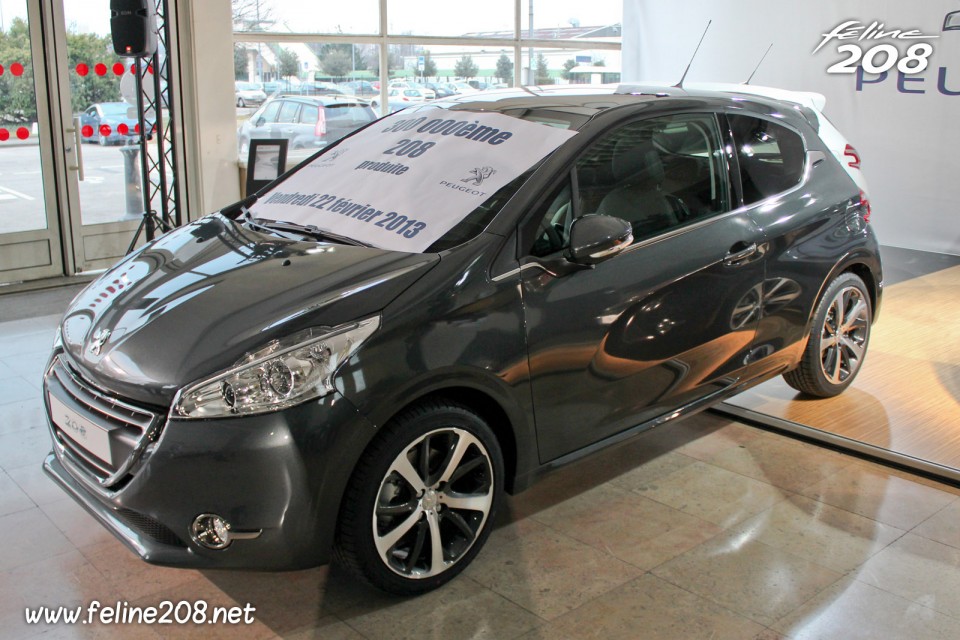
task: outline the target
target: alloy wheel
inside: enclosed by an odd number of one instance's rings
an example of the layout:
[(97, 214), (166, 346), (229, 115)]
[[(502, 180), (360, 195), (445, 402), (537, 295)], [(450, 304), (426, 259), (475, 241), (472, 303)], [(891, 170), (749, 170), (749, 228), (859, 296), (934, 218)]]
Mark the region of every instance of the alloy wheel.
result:
[(862, 293), (857, 287), (849, 286), (842, 289), (831, 302), (822, 327), (820, 342), (820, 359), (822, 371), (827, 380), (834, 384), (841, 384), (857, 371), (863, 358), (869, 333), (869, 306)]
[(390, 466), (381, 482), (372, 516), (374, 542), (381, 561), (394, 572), (408, 578), (422, 579), (438, 575), (457, 563), (473, 545), (485, 524), (494, 500), (494, 476), (489, 454), (480, 441), (468, 431), (456, 427), (430, 431), (403, 449)]

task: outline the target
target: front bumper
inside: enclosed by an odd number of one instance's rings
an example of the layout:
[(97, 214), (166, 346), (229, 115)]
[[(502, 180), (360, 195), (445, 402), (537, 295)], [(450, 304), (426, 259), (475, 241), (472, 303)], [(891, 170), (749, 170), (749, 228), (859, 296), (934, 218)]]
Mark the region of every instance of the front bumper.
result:
[[(143, 459), (132, 466), (133, 472), (111, 487), (102, 487), (62, 445), (55, 425), (49, 421), (55, 449), (44, 461), (44, 469), (58, 484), (122, 542), (147, 562), (178, 567), (280, 570), (305, 568), (329, 562), (341, 496), (352, 469), (375, 430), (342, 395), (332, 395), (272, 414), (213, 420), (166, 420), (156, 441), (143, 450)], [(190, 524), (202, 513), (218, 514), (229, 522), (232, 530), (246, 535), (223, 550), (209, 550), (191, 539)], [(64, 401), (55, 381), (47, 378), (44, 392)]]

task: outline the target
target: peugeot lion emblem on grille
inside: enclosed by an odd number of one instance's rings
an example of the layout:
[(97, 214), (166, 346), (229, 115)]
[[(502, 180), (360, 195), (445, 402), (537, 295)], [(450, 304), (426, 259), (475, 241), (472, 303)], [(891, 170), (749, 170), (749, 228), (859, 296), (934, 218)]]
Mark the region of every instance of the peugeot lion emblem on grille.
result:
[(492, 167), (486, 166), (475, 168), (471, 171), (472, 176), (462, 179), (461, 182), (473, 182), (475, 186), (480, 186), (484, 180), (495, 174), (497, 172)]
[(89, 350), (93, 355), (100, 355), (102, 348), (110, 336), (110, 330), (106, 329), (100, 329), (94, 336), (94, 338), (90, 345)]

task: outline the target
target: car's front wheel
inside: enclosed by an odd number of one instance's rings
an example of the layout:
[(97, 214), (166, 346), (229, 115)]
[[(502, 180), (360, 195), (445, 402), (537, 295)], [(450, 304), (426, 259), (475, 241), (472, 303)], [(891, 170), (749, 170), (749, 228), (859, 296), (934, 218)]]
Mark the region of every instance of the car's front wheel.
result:
[(808, 395), (819, 397), (832, 397), (842, 392), (851, 384), (862, 366), (869, 342), (872, 320), (871, 300), (863, 280), (853, 273), (843, 273), (829, 285), (816, 310), (809, 339), (798, 367), (784, 374), (785, 381), (792, 387)]
[(344, 495), (338, 526), (336, 554), (341, 563), (363, 580), (383, 590), (402, 595), (412, 595), (432, 590), (452, 579), (470, 563), (487, 539), (503, 489), (503, 458), (496, 438), (485, 421), (468, 408), (452, 402), (433, 400), (419, 404), (390, 421), (361, 459)]

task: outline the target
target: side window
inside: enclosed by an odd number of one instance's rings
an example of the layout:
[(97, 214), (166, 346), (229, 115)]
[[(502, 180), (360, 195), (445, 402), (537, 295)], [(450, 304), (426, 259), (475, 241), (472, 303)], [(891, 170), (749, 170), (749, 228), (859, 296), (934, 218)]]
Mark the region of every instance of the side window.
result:
[(568, 235), (573, 217), (573, 207), (571, 182), (569, 178), (546, 200), (547, 204), (542, 213), (538, 215), (540, 222), (535, 232), (535, 240), (530, 251), (531, 255), (541, 257), (554, 253), (568, 246), (569, 239)]
[(297, 114), (300, 106), (297, 102), (284, 101), (281, 107), (277, 120), (278, 123), (292, 123), (296, 122)]
[(716, 118), (711, 114), (681, 114), (630, 123), (616, 130), (593, 145), (577, 163), (577, 170), (581, 213), (597, 213), (622, 218), (633, 226), (635, 240), (641, 240), (713, 215), (731, 210), (726, 165)]
[(281, 103), (281, 101), (274, 101), (266, 105), (263, 112), (262, 117), (266, 123), (276, 122)]
[(744, 115), (727, 115), (736, 145), (744, 196), (744, 204), (748, 205), (789, 189), (801, 182), (803, 176), (805, 161), (805, 152), (803, 140), (798, 134), (775, 122)]
[(316, 125), (319, 117), (319, 107), (312, 105), (306, 105), (302, 107), (299, 120), (303, 124)]

